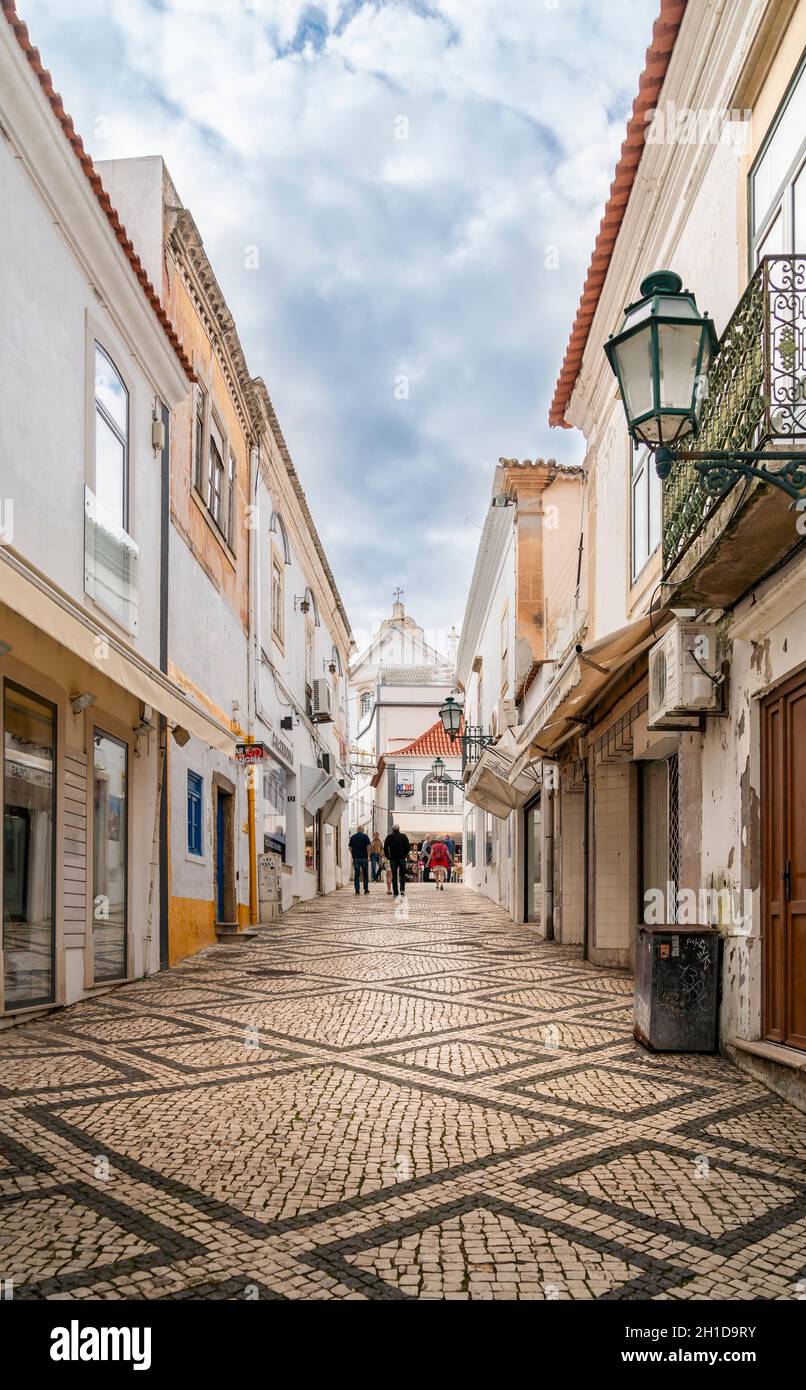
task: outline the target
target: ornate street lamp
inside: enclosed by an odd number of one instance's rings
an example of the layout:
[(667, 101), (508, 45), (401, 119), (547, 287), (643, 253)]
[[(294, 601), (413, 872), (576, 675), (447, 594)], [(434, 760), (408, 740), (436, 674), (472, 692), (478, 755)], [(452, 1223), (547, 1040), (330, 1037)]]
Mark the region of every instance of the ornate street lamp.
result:
[(481, 726), (476, 727), (465, 725), (461, 733), (459, 732), (462, 727), (463, 711), (452, 696), (448, 696), (438, 712), (445, 732), (453, 744), (458, 740), (462, 750), (464, 768), (468, 761), (475, 762), (487, 744), (492, 741), (492, 735), (485, 733)]
[(657, 271), (641, 283), (641, 298), (627, 307), (621, 331), (607, 342), (604, 348), (616, 377), (633, 439), (652, 448), (671, 445), (687, 435), (697, 433), (703, 393), (701, 384), (719, 344), (712, 320), (698, 312), (694, 295), (682, 290), (682, 279), (673, 272)]
[(452, 696), (448, 696), (438, 712), (444, 729), (451, 741), (455, 741), (460, 729), (462, 720), (462, 708), (457, 703)]
[[(667, 479), (675, 462), (692, 461), (708, 494), (720, 497), (739, 475), (759, 477), (797, 498), (806, 495), (806, 455), (802, 452), (750, 450), (710, 450), (702, 452), (678, 447), (681, 441), (698, 436), (702, 406), (707, 397), (707, 373), (719, 346), (712, 320), (698, 311), (694, 295), (682, 289), (682, 281), (675, 272), (657, 271), (645, 278), (641, 285), (641, 298), (627, 307), (621, 331), (609, 339), (604, 348), (617, 380), (630, 434), (636, 445), (647, 445), (654, 453), (658, 476)], [(771, 460), (785, 466), (775, 473), (760, 464)]]
[(464, 791), (464, 782), (453, 778), (446, 773), (444, 760), (438, 755), (432, 763), (432, 775), (437, 783), (449, 783), (463, 791)]

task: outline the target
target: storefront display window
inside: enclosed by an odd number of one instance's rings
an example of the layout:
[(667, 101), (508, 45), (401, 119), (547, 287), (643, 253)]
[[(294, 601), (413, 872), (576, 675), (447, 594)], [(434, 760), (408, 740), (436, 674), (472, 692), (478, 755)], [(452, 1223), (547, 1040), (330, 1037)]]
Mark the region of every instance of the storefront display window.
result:
[(540, 922), (542, 917), (542, 808), (539, 800), (535, 805), (528, 807), (526, 813), (526, 913), (528, 921)]
[(96, 982), (117, 980), (126, 977), (127, 894), (127, 746), (119, 740), (96, 728), (93, 740), (93, 947), (94, 977)]
[(316, 817), (306, 810), (304, 817), (304, 858), (305, 868), (312, 871), (316, 870)]
[(47, 1002), (54, 999), (55, 767), (56, 745), (56, 707), (7, 681), (4, 691), (4, 751), (3, 937), (5, 1000), (7, 1010)]
[(286, 863), (287, 833), (287, 772), (279, 763), (270, 763), (263, 777), (263, 818), (264, 852), (274, 851), (280, 854), (282, 862)]

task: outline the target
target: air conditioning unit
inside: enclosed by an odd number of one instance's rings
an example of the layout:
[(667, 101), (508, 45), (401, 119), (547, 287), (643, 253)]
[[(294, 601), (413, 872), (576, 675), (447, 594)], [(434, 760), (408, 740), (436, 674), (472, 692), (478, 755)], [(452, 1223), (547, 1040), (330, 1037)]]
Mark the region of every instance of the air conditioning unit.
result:
[(692, 717), (722, 711), (721, 687), (722, 682), (716, 630), (712, 624), (681, 622), (677, 621), (649, 653), (648, 729), (659, 729), (681, 726), (681, 721), (687, 720), (689, 728)]
[(497, 721), (499, 733), (505, 729), (514, 727), (517, 722), (517, 713), (516, 702), (511, 699), (501, 699), (498, 703), (498, 717)]
[(329, 681), (323, 678), (313, 680), (312, 709), (312, 719), (317, 722), (329, 722), (333, 721), (332, 704), (332, 689)]

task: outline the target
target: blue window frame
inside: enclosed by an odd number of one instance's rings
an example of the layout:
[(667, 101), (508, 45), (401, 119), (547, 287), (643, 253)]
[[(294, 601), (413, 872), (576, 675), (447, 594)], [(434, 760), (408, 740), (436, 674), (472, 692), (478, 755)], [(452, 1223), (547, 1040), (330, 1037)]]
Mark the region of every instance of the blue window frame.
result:
[(187, 801), (188, 853), (202, 855), (203, 851), (202, 838), (202, 795), (203, 783), (201, 775), (188, 771), (187, 780)]

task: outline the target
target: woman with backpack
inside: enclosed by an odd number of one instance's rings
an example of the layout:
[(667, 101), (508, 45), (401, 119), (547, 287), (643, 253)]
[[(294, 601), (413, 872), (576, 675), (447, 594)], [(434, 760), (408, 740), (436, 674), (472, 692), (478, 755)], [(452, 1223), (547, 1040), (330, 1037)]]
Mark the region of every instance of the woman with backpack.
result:
[(429, 870), (434, 876), (438, 891), (444, 891), (444, 883), (445, 877), (451, 866), (452, 859), (442, 836), (437, 836), (432, 843), (429, 864)]

